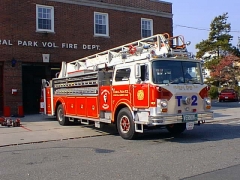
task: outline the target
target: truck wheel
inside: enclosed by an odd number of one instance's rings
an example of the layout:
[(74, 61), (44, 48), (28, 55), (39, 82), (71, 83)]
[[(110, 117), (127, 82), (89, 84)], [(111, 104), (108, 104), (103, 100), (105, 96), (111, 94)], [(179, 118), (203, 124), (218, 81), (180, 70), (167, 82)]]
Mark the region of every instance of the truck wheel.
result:
[(64, 113), (64, 109), (62, 104), (60, 104), (57, 109), (57, 119), (60, 125), (64, 126), (69, 124), (68, 118), (65, 117)]
[(133, 120), (131, 113), (128, 109), (129, 108), (123, 108), (119, 113), (117, 117), (117, 126), (118, 132), (123, 139), (131, 140), (132, 139), (136, 138), (137, 134), (135, 131), (135, 128)]
[(186, 123), (178, 123), (180, 124), (167, 125), (166, 128), (170, 133), (176, 135), (180, 134), (185, 131), (186, 127)]

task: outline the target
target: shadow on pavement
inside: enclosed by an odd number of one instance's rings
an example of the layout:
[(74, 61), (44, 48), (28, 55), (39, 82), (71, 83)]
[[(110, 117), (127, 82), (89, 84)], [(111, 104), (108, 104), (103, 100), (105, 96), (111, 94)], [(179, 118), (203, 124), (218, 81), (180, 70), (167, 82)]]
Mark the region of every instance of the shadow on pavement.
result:
[(160, 130), (153, 132), (155, 131), (145, 133), (140, 135), (137, 140), (152, 140), (156, 142), (168, 142), (189, 143), (200, 143), (210, 141), (220, 141), (226, 139), (233, 139), (240, 138), (240, 125), (216, 124), (205, 124), (198, 127), (194, 127), (194, 129), (190, 131), (185, 130), (182, 134), (178, 135), (175, 136), (171, 134), (165, 129)]

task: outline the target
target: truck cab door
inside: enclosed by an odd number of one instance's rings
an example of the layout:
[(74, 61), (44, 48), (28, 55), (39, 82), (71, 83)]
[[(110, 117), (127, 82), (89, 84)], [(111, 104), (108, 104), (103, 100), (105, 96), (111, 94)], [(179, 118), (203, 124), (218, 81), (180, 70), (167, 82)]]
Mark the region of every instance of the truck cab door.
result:
[(139, 75), (135, 76), (135, 83), (133, 82), (131, 83), (132, 89), (132, 101), (133, 107), (138, 108), (147, 108), (150, 106), (149, 103), (149, 93), (150, 95), (149, 88), (149, 66), (144, 64), (145, 65), (138, 65), (136, 66), (140, 66), (135, 68), (139, 70), (135, 70), (137, 71), (140, 71), (140, 75), (138, 72), (137, 74)]
[(132, 79), (133, 74), (132, 69), (133, 71), (133, 66), (125, 65), (121, 65), (115, 69), (115, 72), (112, 85), (112, 101), (113, 109), (115, 109), (120, 103), (130, 105), (131, 103), (130, 84), (130, 79)]

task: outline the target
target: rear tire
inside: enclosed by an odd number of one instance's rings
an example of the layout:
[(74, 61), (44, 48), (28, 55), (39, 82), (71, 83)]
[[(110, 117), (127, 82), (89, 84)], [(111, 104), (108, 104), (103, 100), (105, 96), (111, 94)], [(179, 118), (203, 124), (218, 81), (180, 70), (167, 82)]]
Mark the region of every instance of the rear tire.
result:
[(117, 129), (120, 136), (124, 139), (131, 140), (131, 139), (135, 139), (137, 137), (137, 133), (135, 131), (135, 127), (133, 119), (131, 113), (128, 108), (123, 108), (119, 113), (117, 117)]
[(174, 135), (178, 135), (185, 131), (186, 127), (186, 123), (178, 123), (180, 124), (167, 125), (166, 128), (170, 133)]
[(68, 118), (66, 117), (65, 116), (64, 109), (62, 104), (60, 104), (57, 109), (57, 119), (60, 125), (65, 126), (69, 124)]

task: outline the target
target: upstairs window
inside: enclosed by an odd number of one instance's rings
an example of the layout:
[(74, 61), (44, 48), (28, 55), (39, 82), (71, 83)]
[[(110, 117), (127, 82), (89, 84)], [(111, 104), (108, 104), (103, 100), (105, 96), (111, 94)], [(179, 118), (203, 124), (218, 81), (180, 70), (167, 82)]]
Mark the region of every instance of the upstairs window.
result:
[(153, 35), (153, 23), (152, 19), (148, 19), (142, 18), (141, 21), (141, 34), (142, 38), (145, 38)]
[(37, 31), (48, 32), (54, 32), (54, 7), (50, 6), (38, 5), (36, 5), (36, 27)]
[(94, 15), (94, 35), (99, 36), (109, 36), (109, 29), (108, 18), (108, 14), (104, 13), (95, 12)]

